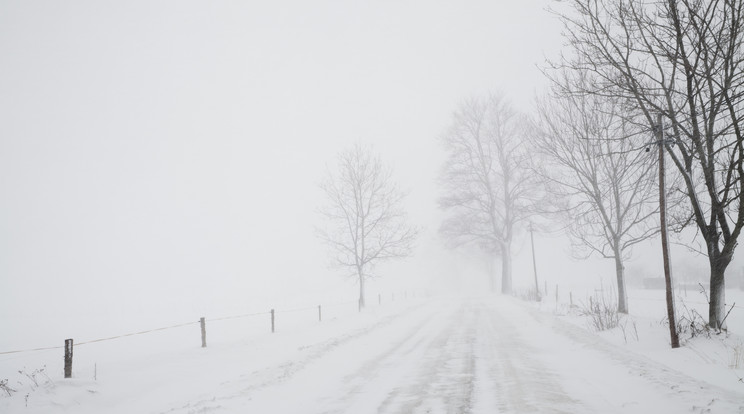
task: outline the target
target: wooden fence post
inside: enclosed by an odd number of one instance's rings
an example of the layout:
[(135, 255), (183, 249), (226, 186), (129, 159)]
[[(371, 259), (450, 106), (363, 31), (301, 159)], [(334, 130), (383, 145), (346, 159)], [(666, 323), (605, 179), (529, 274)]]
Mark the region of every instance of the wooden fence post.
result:
[(322, 320), (322, 314), (321, 305), (318, 305), (318, 319), (320, 323)]
[(574, 305), (573, 305), (572, 290), (569, 294), (570, 298), (570, 306), (572, 309)]
[(274, 333), (275, 333), (275, 310), (273, 309), (271, 309), (271, 332)]
[(206, 341), (206, 328), (205, 317), (201, 317), (200, 320), (201, 332), (202, 348), (204, 348), (207, 346)]
[(381, 294), (378, 293), (378, 305), (381, 305)]
[(65, 339), (64, 368), (64, 378), (71, 378), (72, 371), (73, 349), (73, 339)]

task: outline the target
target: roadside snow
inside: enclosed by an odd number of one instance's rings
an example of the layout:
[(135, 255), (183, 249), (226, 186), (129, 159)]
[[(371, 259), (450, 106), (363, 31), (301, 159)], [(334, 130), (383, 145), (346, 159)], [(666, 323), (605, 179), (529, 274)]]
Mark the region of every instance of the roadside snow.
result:
[[(616, 333), (598, 335), (578, 325), (578, 321), (546, 311), (512, 298), (491, 296), (476, 298), (442, 298), (374, 308), (334, 320), (297, 325), (274, 334), (244, 335), (240, 323), (211, 324), (214, 339), (205, 350), (194, 346), (191, 329), (165, 331), (157, 335), (134, 337), (79, 348), (80, 369), (72, 380), (62, 380), (59, 362), (47, 372), (52, 381), (29, 394), (27, 409), (23, 393), (0, 398), (0, 412), (17, 413), (191, 413), (214, 412), (327, 413), (453, 413), (534, 412), (573, 413), (678, 413), (683, 412), (744, 413), (744, 387), (721, 386), (717, 378), (723, 371), (714, 368), (700, 376), (680, 364), (688, 363), (705, 345), (660, 353), (666, 360), (647, 350), (619, 343)], [(21, 364), (46, 355), (46, 351), (15, 358), (0, 358), (0, 380)], [(93, 380), (92, 361), (96, 361), (97, 380)]]

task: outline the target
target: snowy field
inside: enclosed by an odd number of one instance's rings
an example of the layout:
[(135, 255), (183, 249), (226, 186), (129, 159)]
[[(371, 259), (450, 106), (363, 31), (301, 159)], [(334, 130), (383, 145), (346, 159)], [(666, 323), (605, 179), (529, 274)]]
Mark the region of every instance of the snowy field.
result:
[[(317, 310), (305, 309), (277, 314), (277, 333), (269, 333), (267, 314), (207, 322), (207, 348), (201, 348), (198, 324), (75, 347), (73, 379), (63, 379), (62, 349), (0, 355), (0, 375), (16, 393), (0, 395), (0, 413), (202, 413), (206, 412), (315, 413), (489, 413), (500, 412), (623, 413), (744, 412), (744, 366), (732, 367), (737, 343), (741, 353), (741, 337), (735, 333), (685, 341), (684, 348), (670, 352), (665, 327), (659, 322), (657, 305), (654, 292), (633, 291), (632, 310), (623, 328), (597, 334), (587, 327), (586, 320), (559, 302), (544, 300), (540, 305), (500, 296), (461, 298), (415, 298), (369, 307), (359, 315), (350, 303), (329, 307), (322, 323), (317, 321)], [(33, 374), (44, 366), (45, 372)]]

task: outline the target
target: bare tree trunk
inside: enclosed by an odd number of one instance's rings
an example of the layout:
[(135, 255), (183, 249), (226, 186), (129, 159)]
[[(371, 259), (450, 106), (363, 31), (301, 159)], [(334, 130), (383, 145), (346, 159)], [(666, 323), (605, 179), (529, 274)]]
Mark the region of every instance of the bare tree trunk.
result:
[(626, 314), (628, 313), (627, 297), (626, 284), (624, 274), (624, 266), (622, 258), (620, 252), (616, 252), (614, 257), (615, 261), (618, 292), (618, 312)]
[(721, 330), (727, 328), (724, 322), (725, 312), (725, 279), (724, 277), (725, 271), (730, 261), (725, 259), (719, 255), (718, 257), (709, 256), (710, 270), (710, 287), (709, 324), (712, 328)]
[(502, 266), (502, 294), (506, 294), (510, 295), (512, 292), (512, 261), (510, 249), (510, 243), (502, 242), (501, 244), (502, 252), (501, 250)]
[(531, 222), (529, 228), (530, 233), (530, 237), (532, 254), (533, 269), (534, 273), (535, 285), (536, 290), (535, 293), (535, 299), (538, 303), (541, 301), (539, 285), (537, 273), (536, 260), (535, 249), (534, 245), (533, 228)]
[(360, 287), (359, 293), (359, 297), (358, 301), (360, 309), (365, 307), (364, 290), (364, 276), (361, 274), (359, 274), (359, 289)]
[(492, 257), (488, 256), (486, 260), (487, 260), (488, 268), (488, 274), (490, 285), (490, 289), (491, 293), (495, 293), (496, 291), (496, 279), (494, 267), (494, 261)]

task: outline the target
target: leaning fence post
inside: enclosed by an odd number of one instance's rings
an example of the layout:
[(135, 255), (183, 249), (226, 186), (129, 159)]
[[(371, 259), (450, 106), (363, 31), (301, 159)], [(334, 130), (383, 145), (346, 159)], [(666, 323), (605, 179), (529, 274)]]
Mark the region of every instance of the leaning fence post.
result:
[(275, 331), (275, 310), (273, 309), (272, 308), (270, 312), (271, 314), (271, 332), (274, 333)]
[(207, 346), (206, 341), (206, 328), (205, 317), (201, 317), (200, 319), (201, 333), (202, 344), (202, 348), (204, 348)]
[(72, 370), (73, 348), (73, 339), (65, 339), (64, 368), (64, 378), (71, 378)]
[(321, 305), (318, 305), (318, 319), (320, 323), (322, 320), (322, 312)]

